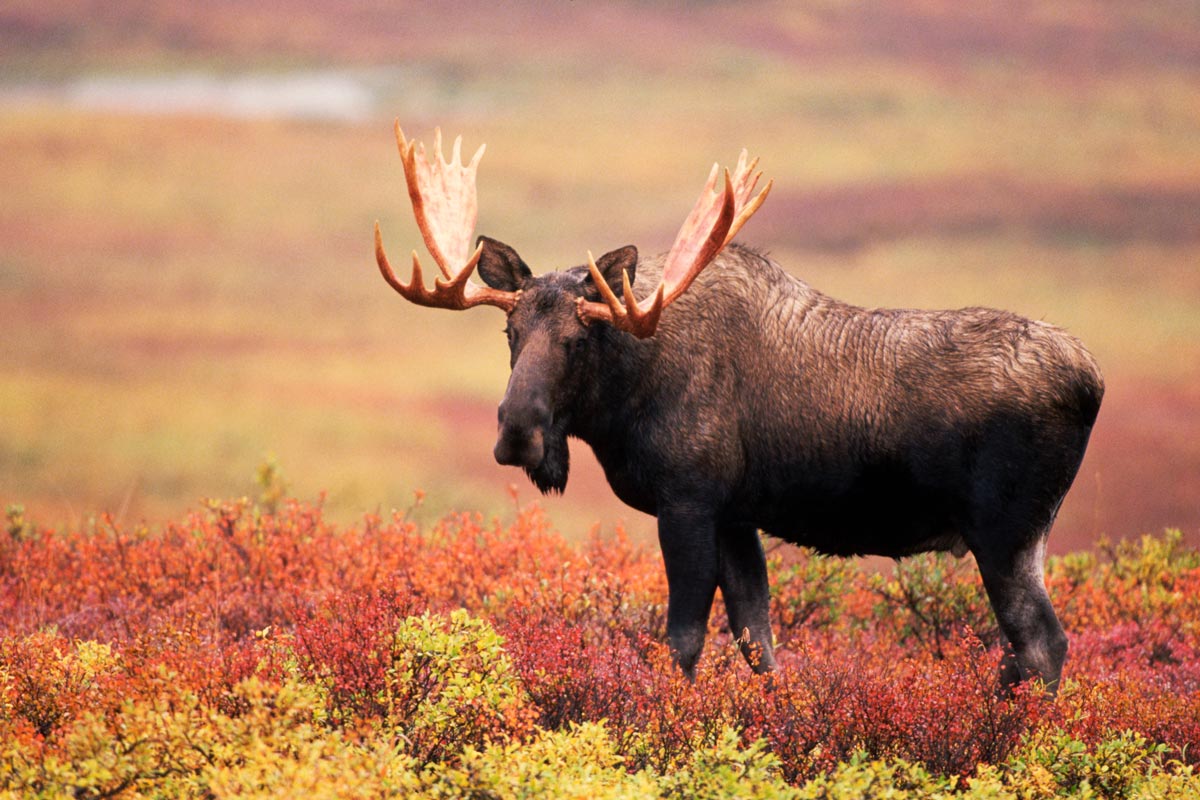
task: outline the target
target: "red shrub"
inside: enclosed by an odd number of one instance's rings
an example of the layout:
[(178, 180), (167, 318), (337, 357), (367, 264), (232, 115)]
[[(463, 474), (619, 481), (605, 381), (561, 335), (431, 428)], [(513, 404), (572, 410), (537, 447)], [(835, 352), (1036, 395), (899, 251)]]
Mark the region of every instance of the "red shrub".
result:
[(420, 611), (417, 601), (410, 594), (376, 589), (353, 592), (335, 592), (312, 608), (297, 612), (293, 646), (303, 675), (310, 680), (323, 683), (328, 689), (329, 711), (335, 720), (350, 721), (357, 717), (384, 718), (388, 708), (383, 696), (391, 663), (390, 637), (402, 620)]
[(1200, 557), (1170, 536), (1051, 562), (1047, 580), (1072, 642), (1062, 693), (1057, 703), (1025, 691), (1006, 701), (996, 694), (999, 655), (970, 631), (994, 626), (971, 564), (932, 557), (910, 562), (893, 576), (871, 575), (848, 561), (816, 558), (794, 549), (772, 554), (773, 617), (781, 638), (779, 673), (755, 677), (732, 646), (718, 605), (705, 658), (693, 683), (673, 668), (665, 641), (666, 586), (659, 554), (616, 535), (572, 545), (551, 530), (539, 508), (524, 508), (510, 525), (486, 524), (476, 515), (453, 515), (423, 532), (405, 517), (366, 517), (361, 525), (339, 530), (322, 519), (321, 507), (286, 501), (269, 515), (243, 501), (211, 505), (158, 532), (119, 529), (104, 517), (84, 530), (0, 536), (0, 738), (47, 739), (86, 709), (108, 714), (125, 698), (165, 696), (164, 681), (193, 694), (203, 706), (237, 716), (246, 701), (237, 684), (250, 675), (276, 684), (293, 675), (322, 687), (327, 723), (351, 729), (394, 730), (421, 759), (450, 759), (466, 743), (522, 738), (535, 722), (549, 729), (602, 719), (629, 767), (673, 768), (733, 725), (747, 741), (764, 738), (793, 782), (826, 770), (855, 753), (917, 760), (937, 774), (970, 774), (980, 762), (1002, 762), (1025, 733), (1063, 732), (1095, 744), (1128, 729), (1169, 747), (1169, 755), (1196, 763), (1200, 746)]
[(871, 758), (898, 757), (925, 764), (938, 774), (970, 774), (978, 763), (1004, 760), (1036, 716), (1042, 702), (1034, 695), (1020, 693), (1012, 700), (1001, 699), (996, 690), (997, 654), (983, 651), (972, 636), (943, 659), (929, 654), (908, 657), (892, 642), (863, 636), (854, 640), (824, 635), (812, 637), (795, 651), (781, 655), (779, 675), (752, 680), (738, 697), (736, 715), (747, 739), (763, 737), (782, 760), (788, 780), (797, 781), (829, 769), (860, 750)]
[(41, 738), (49, 737), (62, 725), (79, 716), (85, 711), (119, 704), (127, 689), (125, 668), (104, 646), (80, 646), (53, 631), (43, 631), (19, 638), (4, 638), (0, 643), (0, 722), (30, 730)]

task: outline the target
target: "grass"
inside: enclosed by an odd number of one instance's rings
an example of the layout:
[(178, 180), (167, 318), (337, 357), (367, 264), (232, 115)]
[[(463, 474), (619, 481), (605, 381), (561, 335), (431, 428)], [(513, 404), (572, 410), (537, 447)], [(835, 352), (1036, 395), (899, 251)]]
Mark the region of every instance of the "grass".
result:
[[(274, 452), (303, 495), (329, 490), (328, 512), (350, 518), (365, 508), (407, 506), (416, 487), (430, 490), (431, 515), (452, 508), (504, 509), (523, 476), (491, 462), (494, 409), (506, 381), (507, 361), (498, 314), (427, 312), (407, 306), (380, 282), (370, 256), (370, 224), (379, 218), (394, 261), (419, 242), (408, 214), (388, 116), (398, 114), (409, 133), (428, 140), (433, 124), (489, 146), (481, 171), (481, 231), (511, 242), (538, 271), (579, 263), (585, 254), (634, 242), (647, 253), (665, 249), (713, 160), (731, 161), (743, 145), (760, 154), (777, 192), (743, 234), (820, 289), (868, 305), (1004, 307), (1066, 325), (1095, 350), (1110, 381), (1109, 407), (1058, 530), (1066, 550), (1105, 532), (1198, 527), (1200, 517), (1175, 498), (1200, 490), (1200, 445), (1182, 435), (1156, 446), (1132, 482), (1123, 452), (1149, 446), (1150, 390), (1183, 408), (1200, 383), (1200, 237), (1194, 225), (1200, 176), (1200, 91), (1195, 67), (1172, 48), (1198, 33), (1159, 8), (1108, 10), (1102, 26), (1083, 6), (993, 22), (977, 53), (962, 44), (973, 22), (951, 7), (907, 5), (896, 12), (922, 36), (881, 46), (877, 21), (838, 3), (795, 10), (762, 3), (755, 13), (701, 5), (684, 14), (651, 3), (561, 10), (531, 26), (536, 10), (519, 4), (503, 18), (467, 13), (453, 33), (427, 9), (392, 15), (356, 6), (328, 27), (322, 6), (297, 3), (286, 25), (269, 26), (270, 14), (227, 8), (202, 18), (183, 7), (163, 7), (131, 38), (132, 10), (82, 27), (67, 7), (17, 6), (33, 35), (4, 30), (6, 75), (70, 76), (82, 70), (249, 69), (401, 63), (381, 87), (388, 112), (362, 125), (88, 112), (55, 102), (8, 108), (0, 118), (0, 312), (6, 335), (0, 354), (0, 501), (25, 503), (39, 518), (61, 520), (104, 507), (158, 519), (203, 496), (247, 492), (255, 465)], [(568, 494), (550, 509), (567, 531), (623, 517), (644, 533), (650, 522), (619, 506), (580, 447)], [(1145, 40), (1154, 46), (1131, 58), (1121, 42)], [(1059, 29), (1073, 33), (1060, 52), (1047, 43)], [(1096, 46), (1092, 57), (1072, 50), (1085, 33)], [(1179, 417), (1181, 432), (1195, 426), (1195, 408)]]

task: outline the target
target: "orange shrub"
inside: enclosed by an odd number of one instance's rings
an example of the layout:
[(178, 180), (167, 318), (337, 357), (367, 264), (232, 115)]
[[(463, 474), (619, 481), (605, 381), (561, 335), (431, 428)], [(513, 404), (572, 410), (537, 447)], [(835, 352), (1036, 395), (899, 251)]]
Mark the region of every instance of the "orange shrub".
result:
[[(689, 683), (672, 665), (664, 642), (666, 588), (659, 554), (616, 535), (573, 545), (554, 533), (538, 508), (524, 508), (508, 526), (456, 514), (423, 531), (405, 517), (371, 517), (342, 530), (324, 520), (320, 506), (288, 500), (268, 513), (246, 501), (210, 504), (159, 531), (121, 529), (104, 516), (83, 530), (47, 531), (28, 525), (0, 539), (0, 742), (0, 772), (18, 776), (0, 789), (53, 792), (58, 780), (86, 762), (97, 792), (141, 786), (155, 775), (174, 781), (183, 795), (242, 785), (271, 772), (228, 743), (250, 734), (242, 723), (278, 725), (279, 751), (259, 745), (261, 758), (294, 758), (300, 752), (336, 754), (399, 785), (448, 780), (449, 769), (476, 769), (484, 753), (545, 745), (544, 732), (570, 734), (599, 722), (622, 769), (666, 774), (692, 769), (698, 753), (725, 752), (731, 730), (758, 762), (796, 784), (869, 760), (917, 765), (934, 775), (966, 777), (1023, 763), (1044, 782), (1097, 769), (1102, 752), (1189, 781), (1171, 762), (1197, 763), (1200, 746), (1200, 558), (1174, 534), (1051, 561), (1047, 579), (1072, 641), (1066, 676), (1057, 702), (1029, 690), (1005, 700), (995, 691), (999, 656), (982, 592), (970, 564), (935, 555), (912, 561), (888, 577), (793, 550), (772, 554), (773, 613), (781, 638), (778, 673), (757, 677), (742, 663), (718, 607), (697, 679)], [(112, 761), (108, 753), (136, 728), (151, 742)]]

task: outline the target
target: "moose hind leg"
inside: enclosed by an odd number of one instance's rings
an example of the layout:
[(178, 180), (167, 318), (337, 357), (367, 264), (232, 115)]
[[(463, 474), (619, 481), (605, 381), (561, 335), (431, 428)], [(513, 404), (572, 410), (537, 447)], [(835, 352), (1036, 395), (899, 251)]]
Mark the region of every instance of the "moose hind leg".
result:
[(751, 526), (724, 527), (718, 531), (719, 567), (719, 584), (733, 636), (737, 639), (743, 656), (756, 672), (763, 673), (774, 669), (773, 639), (769, 616), (769, 586), (765, 558), (757, 530)]
[(976, 553), (981, 575), (1003, 637), (1011, 647), (1011, 655), (1006, 655), (1001, 670), (1001, 680), (1006, 690), (1011, 690), (1017, 682), (1039, 677), (1052, 694), (1057, 692), (1068, 647), (1067, 639), (1050, 601), (1044, 582), (1045, 534), (1021, 547), (1006, 551), (985, 551)]
[(718, 581), (719, 558), (715, 525), (710, 512), (684, 507), (670, 507), (659, 511), (658, 532), (668, 583), (667, 633), (676, 663), (689, 678), (693, 678), (706, 636), (708, 621)]

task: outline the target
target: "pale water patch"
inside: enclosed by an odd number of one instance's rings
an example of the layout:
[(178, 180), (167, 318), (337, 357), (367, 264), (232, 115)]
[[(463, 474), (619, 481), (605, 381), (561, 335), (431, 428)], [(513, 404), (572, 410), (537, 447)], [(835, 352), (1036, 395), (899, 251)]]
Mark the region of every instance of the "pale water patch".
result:
[(236, 118), (271, 118), (350, 122), (358, 122), (382, 116), (434, 116), (485, 113), (499, 101), (487, 88), (472, 87), (453, 73), (419, 67), (384, 67), (368, 69), (326, 69), (228, 74), (195, 71), (153, 74), (87, 74), (56, 83), (0, 84), (0, 108), (43, 103), (61, 104), (83, 109), (150, 114), (211, 114)]
[(347, 121), (360, 121), (372, 116), (376, 109), (376, 95), (362, 78), (346, 73), (316, 71), (278, 74), (252, 74), (226, 77), (200, 73), (137, 77), (125, 76), (90, 76), (77, 79), (66, 86), (62, 95), (68, 104), (83, 108), (165, 114), (178, 113), (210, 113), (239, 118), (290, 118)]

